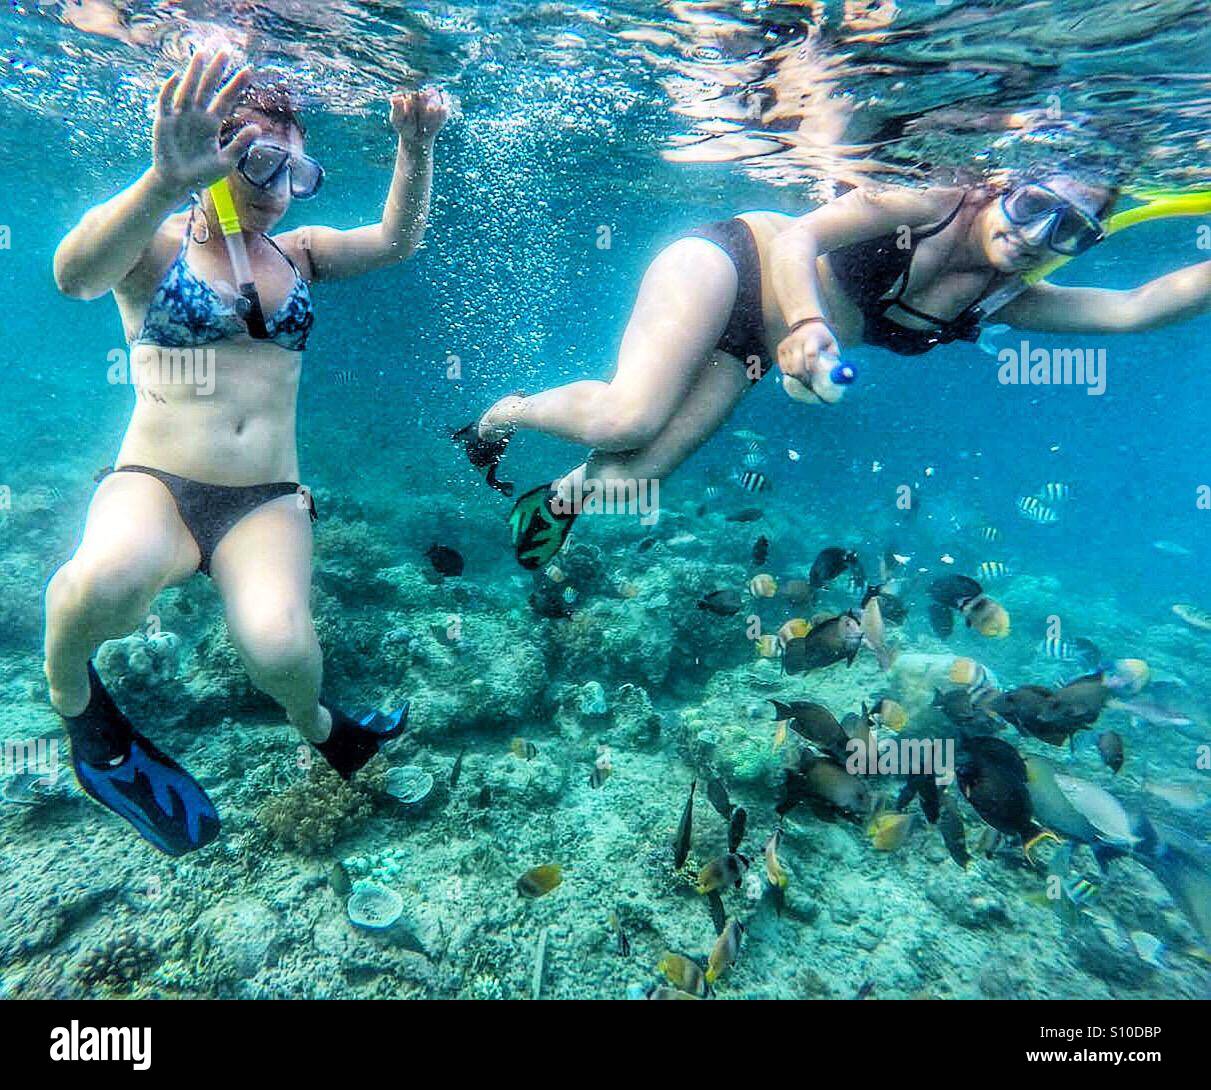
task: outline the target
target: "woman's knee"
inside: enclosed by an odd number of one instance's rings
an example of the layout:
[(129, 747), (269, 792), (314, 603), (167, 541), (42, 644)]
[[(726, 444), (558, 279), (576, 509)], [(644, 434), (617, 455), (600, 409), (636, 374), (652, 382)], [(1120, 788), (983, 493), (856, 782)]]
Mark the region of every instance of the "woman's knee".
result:
[(134, 558), (108, 560), (77, 556), (58, 570), (48, 585), (47, 596), (48, 618), (91, 628), (98, 627), (129, 632), (141, 623), (162, 583), (162, 574), (136, 562)]
[(624, 451), (637, 449), (647, 445), (658, 435), (665, 422), (658, 410), (629, 400), (621, 399), (607, 392), (602, 399), (590, 428), (589, 445), (608, 451)]
[(312, 619), (308, 610), (294, 607), (263, 607), (247, 611), (231, 628), (253, 679), (260, 686), (293, 682), (319, 673), (321, 657)]

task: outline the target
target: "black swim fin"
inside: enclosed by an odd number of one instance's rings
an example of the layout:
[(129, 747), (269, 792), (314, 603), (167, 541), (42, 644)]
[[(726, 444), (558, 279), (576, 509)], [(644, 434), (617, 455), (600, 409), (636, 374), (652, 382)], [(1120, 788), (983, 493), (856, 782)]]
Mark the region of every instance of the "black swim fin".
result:
[(496, 472), (512, 437), (513, 432), (498, 440), (487, 440), (480, 437), (477, 420), (452, 433), (451, 439), (461, 445), (472, 467), (478, 470), (486, 470), (486, 480), (489, 486), (506, 496), (511, 497), (516, 486), (511, 482), (497, 480)]
[(376, 711), (369, 714), (359, 721), (321, 699), (320, 703), (330, 712), (332, 720), (331, 732), (324, 742), (312, 743), (344, 780), (348, 780), (377, 754), (386, 744), (402, 735), (406, 729), (409, 704), (388, 716)]
[(524, 569), (535, 570), (544, 565), (558, 553), (566, 541), (577, 513), (561, 514), (552, 509), (551, 499), (558, 499), (558, 493), (548, 485), (541, 485), (527, 492), (517, 500), (510, 515), (510, 527), (515, 556)]
[(166, 854), (177, 856), (199, 849), (216, 838), (221, 828), (218, 813), (203, 789), (191, 775), (138, 732), (114, 702), (89, 661), (90, 701), (81, 715), (63, 718), (71, 741), (72, 763), (78, 782), (87, 795), (130, 823), (140, 835)]

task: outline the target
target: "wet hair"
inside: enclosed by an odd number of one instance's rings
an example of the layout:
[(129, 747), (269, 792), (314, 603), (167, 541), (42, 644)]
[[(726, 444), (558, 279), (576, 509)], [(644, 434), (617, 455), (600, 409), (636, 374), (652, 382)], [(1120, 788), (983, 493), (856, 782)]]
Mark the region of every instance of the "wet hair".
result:
[(306, 130), (287, 87), (282, 83), (251, 85), (244, 90), (232, 111), (220, 124), (219, 143), (225, 146), (249, 120), (264, 119), (274, 127), (286, 128), (295, 127), (301, 136), (306, 136)]

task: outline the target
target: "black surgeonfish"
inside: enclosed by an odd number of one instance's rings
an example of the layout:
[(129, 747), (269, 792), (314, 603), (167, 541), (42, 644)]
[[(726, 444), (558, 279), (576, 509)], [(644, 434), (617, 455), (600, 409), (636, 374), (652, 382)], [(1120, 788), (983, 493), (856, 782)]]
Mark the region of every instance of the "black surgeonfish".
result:
[(813, 587), (822, 588), (847, 570), (851, 572), (851, 583), (859, 587), (865, 584), (865, 577), (859, 557), (855, 551), (836, 546), (822, 549), (815, 559), (809, 574), (809, 580)]
[(739, 612), (743, 605), (743, 600), (739, 592), (731, 589), (721, 589), (706, 594), (697, 603), (698, 609), (722, 616), (732, 616)]
[(688, 858), (692, 833), (693, 804), (696, 785), (696, 779), (691, 784), (688, 798), (681, 815), (673, 844), (675, 869), (680, 870)]
[(1026, 764), (1015, 749), (1001, 739), (983, 736), (969, 737), (963, 736), (960, 743), (956, 767), (956, 773), (960, 789), (980, 817), (989, 825), (1001, 832), (1029, 840), (1041, 830), (1033, 819), (1033, 808), (1027, 782)]
[(930, 824), (936, 824), (939, 818), (940, 792), (935, 776), (930, 773), (910, 774), (895, 801), (895, 809), (900, 812), (904, 811), (914, 798), (919, 798), (922, 811)]
[(778, 720), (787, 720), (791, 729), (820, 749), (841, 760), (845, 757), (849, 736), (829, 710), (821, 704), (805, 701), (795, 701), (786, 703), (771, 699)]
[(870, 812), (870, 792), (864, 780), (849, 774), (844, 767), (829, 758), (806, 756), (800, 761), (799, 769), (788, 769), (780, 786), (775, 810), (781, 817), (800, 803), (808, 803), (822, 816), (840, 815), (853, 820), (863, 820)]
[(796, 674), (831, 665), (843, 660), (850, 666), (862, 645), (863, 634), (860, 621), (852, 612), (847, 612), (821, 622), (810, 630), (806, 636), (788, 641), (783, 653), (782, 666), (785, 673)]

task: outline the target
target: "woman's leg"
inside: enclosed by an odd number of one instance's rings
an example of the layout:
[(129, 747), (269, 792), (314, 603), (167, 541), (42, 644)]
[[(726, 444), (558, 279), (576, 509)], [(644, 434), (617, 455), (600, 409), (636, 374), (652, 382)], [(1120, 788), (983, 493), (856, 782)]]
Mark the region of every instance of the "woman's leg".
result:
[(616, 373), (609, 382), (580, 381), (528, 397), (512, 396), (500, 400), (480, 420), (480, 436), (486, 439), (496, 439), (522, 427), (606, 451), (634, 450), (652, 442), (676, 412), (706, 360), (710, 358), (729, 317), (737, 292), (737, 273), (730, 259), (718, 246), (704, 239), (686, 237), (671, 244), (657, 256), (646, 272), (622, 341)]
[(322, 678), (322, 657), (310, 610), (312, 531), (309, 511), (295, 495), (287, 495), (260, 506), (236, 523), (215, 548), (210, 571), (223, 600), (230, 634), (254, 684), (283, 707), (290, 721), (308, 741), (323, 741), (330, 731), (331, 719), (318, 703)]
[(557, 485), (557, 491), (564, 497), (582, 493), (584, 480), (660, 481), (674, 471), (724, 423), (751, 385), (742, 363), (732, 357), (716, 352), (714, 359), (703, 368), (689, 392), (670, 420), (653, 440), (641, 449), (624, 453), (595, 452), (588, 462), (574, 470)]
[(185, 581), (198, 570), (199, 548), (181, 520), (172, 497), (161, 482), (144, 474), (116, 472), (101, 481), (90, 504), (82, 541), (74, 556), (53, 575), (46, 592), (45, 667), (53, 708), (68, 718), (82, 713), (89, 702), (88, 662), (102, 642), (129, 634), (144, 621), (159, 590)]

